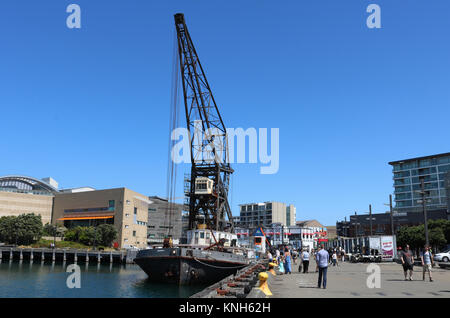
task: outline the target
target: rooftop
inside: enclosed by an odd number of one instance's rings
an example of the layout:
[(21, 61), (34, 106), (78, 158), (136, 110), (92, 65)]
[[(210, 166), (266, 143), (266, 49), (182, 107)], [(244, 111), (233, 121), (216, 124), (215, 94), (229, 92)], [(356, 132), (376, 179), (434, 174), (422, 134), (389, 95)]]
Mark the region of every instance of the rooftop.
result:
[(439, 158), (442, 157), (450, 156), (450, 152), (446, 152), (448, 153), (443, 153), (439, 154), (413, 158), (394, 161), (389, 162), (390, 165), (401, 164), (407, 162), (408, 162), (425, 159)]

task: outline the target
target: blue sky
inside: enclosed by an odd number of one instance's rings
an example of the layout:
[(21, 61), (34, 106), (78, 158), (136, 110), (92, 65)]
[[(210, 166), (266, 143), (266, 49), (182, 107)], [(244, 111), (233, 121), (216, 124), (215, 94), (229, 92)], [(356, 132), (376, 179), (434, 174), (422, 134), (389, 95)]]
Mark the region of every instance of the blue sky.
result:
[[(296, 204), (298, 219), (316, 219), (326, 225), (331, 225), (356, 211), (363, 214), (371, 203), (374, 212), (383, 212), (389, 195), (393, 191), (390, 161), (449, 151), (450, 57), (448, 1), (381, 1), (265, 1), (206, 1), (202, 0), (164, 1), (44, 0), (40, 1), (6, 0), (0, 5), (0, 104), (1, 110), (0, 175), (22, 174), (40, 178), (52, 176), (64, 187), (92, 186), (99, 189), (124, 186), (144, 194), (166, 196), (169, 115), (174, 27), (173, 13), (183, 12), (221, 113), (227, 127), (280, 128), (280, 169), (275, 175), (259, 175), (260, 164), (235, 164), (230, 198), (234, 214), (238, 214), (238, 204), (247, 202), (278, 201)], [(66, 28), (66, 8), (71, 2), (80, 5), (82, 12), (82, 28), (78, 30)], [(372, 2), (381, 6), (382, 29), (368, 29), (366, 8)]]

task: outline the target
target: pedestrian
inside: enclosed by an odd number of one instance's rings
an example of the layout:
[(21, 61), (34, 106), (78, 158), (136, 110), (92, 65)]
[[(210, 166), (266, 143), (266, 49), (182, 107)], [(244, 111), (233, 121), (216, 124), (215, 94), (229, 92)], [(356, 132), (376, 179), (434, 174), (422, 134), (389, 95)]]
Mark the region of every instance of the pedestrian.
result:
[(271, 250), (267, 250), (267, 252), (266, 256), (270, 263), (271, 262), (272, 262), (273, 257), (270, 251)]
[(335, 250), (332, 255), (332, 258), (333, 266), (336, 266), (338, 264), (337, 261), (337, 254), (336, 250)]
[(414, 257), (409, 245), (406, 245), (406, 246), (402, 254), (401, 259), (404, 272), (405, 280), (409, 280), (407, 278), (407, 273), (409, 269), (409, 279), (411, 282), (412, 280), (414, 261)]
[(316, 287), (320, 288), (322, 284), (324, 289), (326, 289), (327, 281), (327, 272), (329, 260), (329, 254), (323, 247), (323, 245), (319, 245), (319, 250), (316, 255), (316, 260), (318, 267), (319, 271), (318, 282), (318, 286)]
[(310, 256), (307, 250), (308, 249), (304, 249), (304, 251), (302, 253), (301, 257), (303, 265), (303, 273), (308, 273), (309, 261)]
[(287, 274), (291, 274), (291, 254), (288, 247), (286, 247), (285, 250), (284, 257), (284, 261), (285, 273)]
[(342, 247), (341, 252), (341, 261), (344, 262), (345, 262), (345, 251)]
[(275, 255), (278, 263), (280, 263), (280, 252), (278, 248), (277, 248), (275, 252)]
[(429, 274), (430, 283), (431, 282), (433, 282), (432, 275), (432, 268), (434, 264), (433, 257), (430, 247), (427, 245), (425, 245), (425, 249), (421, 254), (421, 259), (423, 270), (423, 281), (425, 281), (425, 273), (428, 272)]

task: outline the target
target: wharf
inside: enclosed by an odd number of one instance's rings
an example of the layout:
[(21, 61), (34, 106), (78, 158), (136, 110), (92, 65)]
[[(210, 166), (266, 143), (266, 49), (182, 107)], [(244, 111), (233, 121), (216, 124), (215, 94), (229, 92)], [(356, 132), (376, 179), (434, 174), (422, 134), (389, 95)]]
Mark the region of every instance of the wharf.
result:
[[(273, 283), (269, 283), (269, 287), (273, 295), (269, 298), (351, 298), (355, 297), (380, 298), (390, 298), (394, 297), (403, 298), (417, 297), (426, 298), (437, 297), (446, 298), (450, 298), (450, 271), (436, 265), (432, 270), (433, 282), (429, 281), (428, 273), (426, 273), (425, 281), (422, 280), (422, 266), (414, 266), (413, 281), (405, 281), (402, 266), (395, 263), (339, 263), (339, 266), (332, 266), (328, 267), (327, 289), (317, 288), (318, 278), (318, 274), (315, 270), (316, 263), (314, 261), (309, 265), (310, 272), (305, 274), (297, 272), (298, 264), (293, 266), (293, 273), (286, 275), (277, 275)], [(367, 269), (372, 264), (380, 266), (380, 288), (368, 288), (367, 281), (372, 272)]]
[(121, 264), (128, 263), (132, 263), (134, 258), (132, 252), (122, 251), (102, 251), (78, 249), (42, 248), (29, 248), (7, 247), (0, 247), (0, 261), (9, 261), (13, 260), (51, 262), (58, 262), (93, 263), (116, 263)]

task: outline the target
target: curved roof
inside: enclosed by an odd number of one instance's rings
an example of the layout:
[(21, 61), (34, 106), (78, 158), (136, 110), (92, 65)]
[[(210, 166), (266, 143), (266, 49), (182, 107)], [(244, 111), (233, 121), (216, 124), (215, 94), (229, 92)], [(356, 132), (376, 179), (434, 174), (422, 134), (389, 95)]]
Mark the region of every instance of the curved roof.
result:
[(9, 189), (13, 191), (22, 192), (38, 192), (42, 193), (53, 194), (58, 192), (58, 190), (49, 184), (41, 180), (34, 178), (26, 176), (16, 175), (9, 175), (0, 177), (0, 188), (8, 190)]

